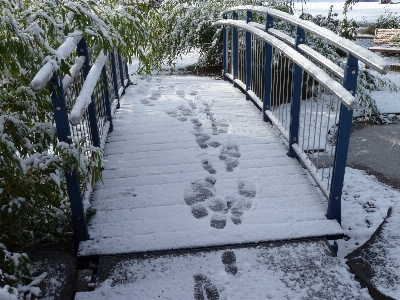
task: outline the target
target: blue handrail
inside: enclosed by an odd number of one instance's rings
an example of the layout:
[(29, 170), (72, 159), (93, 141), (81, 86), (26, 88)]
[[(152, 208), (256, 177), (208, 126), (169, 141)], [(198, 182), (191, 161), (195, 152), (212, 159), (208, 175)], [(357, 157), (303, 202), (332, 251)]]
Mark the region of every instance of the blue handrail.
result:
[[(364, 61), (367, 65), (383, 74), (388, 72), (390, 66), (378, 56), (355, 44), (338, 36), (334, 33), (313, 23), (267, 7), (241, 6), (227, 9), (220, 14), (224, 18), (214, 23), (215, 27), (223, 27), (223, 40), (224, 80), (230, 80), (246, 93), (246, 98), (255, 101), (263, 110), (263, 119), (275, 125), (287, 140), (289, 145), (288, 155), (301, 161), (308, 170), (328, 200), (327, 218), (341, 222), (341, 199), (353, 111), (357, 106), (355, 95), (358, 73), (358, 60)], [(344, 70), (306, 45), (305, 31), (324, 39), (348, 53), (348, 60)], [(275, 17), (297, 27), (295, 39), (273, 29)], [(263, 91), (261, 92), (256, 88), (257, 84), (251, 77), (253, 72), (262, 72), (263, 80)], [(266, 14), (266, 26), (252, 22), (253, 13)], [(238, 19), (238, 12), (246, 12), (246, 21)], [(242, 51), (237, 51), (238, 47), (242, 50), (245, 43), (245, 54), (246, 59), (239, 57)], [(246, 74), (237, 74), (241, 69), (245, 70)], [(323, 115), (327, 115), (327, 122), (323, 121)], [(258, 49), (262, 49), (262, 55), (257, 54)], [(258, 67), (261, 63), (256, 60), (261, 58), (262, 68)], [(245, 64), (245, 68), (240, 67), (238, 63)], [(240, 78), (245, 78), (247, 82), (241, 82)], [(232, 19), (228, 19), (228, 14), (232, 14)], [(232, 51), (227, 50), (231, 43)], [(329, 98), (328, 102), (323, 98)]]
[[(99, 58), (91, 65), (89, 51), (84, 38), (77, 38), (68, 38), (59, 49), (63, 59), (76, 59), (75, 63), (68, 74), (62, 74), (57, 65), (52, 62), (46, 63), (34, 78), (31, 84), (33, 90), (39, 93), (50, 81), (51, 96), (53, 107), (58, 139), (61, 142), (71, 143), (71, 137), (79, 138), (86, 137), (86, 145), (103, 148), (107, 134), (113, 130), (112, 119), (113, 111), (119, 107), (119, 101), (130, 81), (128, 73), (127, 62), (123, 63), (122, 56), (114, 51), (106, 57), (100, 51)], [(86, 221), (86, 208), (83, 200), (85, 192), (81, 190), (76, 171), (65, 172), (68, 195), (71, 206), (73, 225), (75, 253), (78, 248), (79, 242), (89, 239)], [(72, 111), (76, 111), (73, 116), (68, 114)], [(71, 52), (76, 48), (76, 54)], [(69, 51), (63, 51), (66, 47)], [(69, 93), (70, 89), (75, 92)], [(76, 103), (77, 98), (79, 103)]]

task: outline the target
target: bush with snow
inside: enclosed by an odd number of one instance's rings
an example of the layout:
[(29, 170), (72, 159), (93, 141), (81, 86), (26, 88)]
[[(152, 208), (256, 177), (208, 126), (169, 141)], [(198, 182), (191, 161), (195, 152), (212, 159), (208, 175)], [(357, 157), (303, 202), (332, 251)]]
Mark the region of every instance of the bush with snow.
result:
[[(114, 49), (125, 52), (125, 57), (137, 56), (142, 62), (145, 70), (149, 70), (149, 62), (145, 54), (146, 49), (152, 42), (147, 20), (155, 13), (144, 2), (132, 0), (123, 2), (110, 0), (98, 1), (36, 0), (32, 1), (0, 0), (0, 7), (0, 154), (0, 242), (11, 251), (23, 251), (38, 243), (49, 242), (62, 238), (71, 228), (70, 210), (64, 177), (65, 172), (76, 171), (83, 191), (85, 189), (89, 178), (100, 179), (102, 151), (95, 147), (85, 147), (84, 140), (73, 140), (71, 144), (58, 143), (49, 88), (44, 88), (40, 93), (34, 93), (30, 86), (32, 79), (45, 62), (51, 61), (66, 74), (72, 61), (61, 56), (56, 50), (68, 37), (80, 35), (85, 38), (89, 46), (97, 46), (94, 55), (101, 50), (107, 53)], [(0, 262), (1, 275), (0, 290), (1, 297), (8, 293), (10, 299), (24, 295), (25, 291), (18, 287), (27, 285), (23, 277), (7, 271), (8, 266), (23, 271), (26, 256), (19, 254), (19, 259), (14, 259)], [(9, 255), (5, 248), (0, 254)]]

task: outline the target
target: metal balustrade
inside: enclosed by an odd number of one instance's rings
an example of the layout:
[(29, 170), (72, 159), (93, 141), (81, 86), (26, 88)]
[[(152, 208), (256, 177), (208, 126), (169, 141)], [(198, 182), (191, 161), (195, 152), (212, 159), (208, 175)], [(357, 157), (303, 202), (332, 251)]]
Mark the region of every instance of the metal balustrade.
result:
[[(72, 143), (72, 138), (84, 141), (86, 147), (93, 146), (103, 148), (105, 144), (107, 134), (113, 130), (112, 117), (114, 110), (119, 107), (119, 100), (129, 83), (129, 78), (127, 65), (122, 55), (114, 51), (107, 56), (103, 55), (102, 51), (96, 51), (96, 47), (88, 49), (84, 38), (70, 38), (57, 50), (64, 60), (73, 64), (68, 74), (64, 74), (51, 62), (45, 64), (35, 77), (31, 84), (33, 91), (40, 92), (50, 82), (50, 87), (58, 138), (60, 142)], [(65, 173), (69, 199), (71, 204), (73, 222), (75, 250), (80, 242), (88, 239), (86, 220), (86, 207), (83, 200), (90, 198), (90, 192), (86, 188), (88, 182), (79, 183), (76, 171)], [(77, 53), (70, 53), (75, 48)], [(71, 49), (66, 52), (62, 49)]]
[[(389, 66), (382, 58), (326, 29), (283, 12), (263, 6), (239, 6), (228, 9), (221, 13), (222, 20), (216, 22), (214, 26), (223, 27), (223, 74), (224, 80), (229, 80), (246, 93), (246, 98), (255, 102), (263, 111), (263, 119), (276, 126), (288, 142), (288, 155), (297, 158), (308, 170), (328, 200), (327, 218), (341, 222), (341, 199), (353, 111), (357, 104), (355, 97), (358, 73), (358, 60), (362, 61), (371, 68), (383, 74), (389, 72)], [(343, 69), (305, 44), (307, 35), (322, 39), (348, 54), (346, 67)], [(274, 23), (278, 20), (281, 29), (285, 27), (295, 31), (295, 38), (282, 31), (274, 28)], [(254, 12), (261, 19), (265, 20), (265, 24), (253, 23)], [(238, 20), (240, 16), (245, 16), (245, 20)], [(232, 19), (228, 19), (228, 14), (232, 14)]]

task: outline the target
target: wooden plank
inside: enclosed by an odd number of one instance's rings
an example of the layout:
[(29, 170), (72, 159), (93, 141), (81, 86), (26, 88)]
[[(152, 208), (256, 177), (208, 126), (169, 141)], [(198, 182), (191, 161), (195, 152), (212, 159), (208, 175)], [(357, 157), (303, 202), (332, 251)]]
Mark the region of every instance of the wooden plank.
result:
[(373, 52), (377, 52), (394, 53), (400, 53), (400, 48), (390, 47), (376, 46), (372, 46), (374, 47), (370, 47), (367, 49)]
[[(115, 254), (221, 245), (327, 236), (340, 236), (344, 233), (336, 221), (326, 219), (326, 205), (296, 160), (286, 156), (286, 148), (269, 123), (263, 122), (259, 111), (241, 94), (225, 82), (201, 78), (183, 77), (178, 79), (169, 77), (157, 77), (156, 79), (137, 86), (130, 86), (121, 100), (121, 109), (115, 113), (120, 125), (114, 127), (105, 149), (106, 157), (103, 174), (103, 184), (99, 183), (92, 196), (92, 206), (97, 212), (88, 223), (90, 240), (80, 244), (79, 256)], [(219, 142), (215, 146), (205, 147), (209, 141)], [(178, 120), (179, 115), (186, 116), (187, 120), (183, 121)], [(171, 109), (176, 109), (176, 114), (167, 114)], [(159, 96), (154, 100), (150, 98), (153, 93)], [(151, 99), (151, 106), (142, 99)], [(162, 89), (166, 85), (170, 90)]]

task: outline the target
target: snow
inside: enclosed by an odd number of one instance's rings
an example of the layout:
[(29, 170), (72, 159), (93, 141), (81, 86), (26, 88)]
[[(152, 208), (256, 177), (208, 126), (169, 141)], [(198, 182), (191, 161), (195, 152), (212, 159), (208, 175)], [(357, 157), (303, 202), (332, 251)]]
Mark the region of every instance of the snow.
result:
[(181, 252), (176, 254), (150, 255), (136, 257), (116, 259), (109, 278), (97, 286), (94, 292), (76, 294), (75, 300), (106, 299), (136, 299), (141, 300), (156, 299), (289, 299), (370, 299), (363, 298), (359, 286), (338, 260), (331, 256), (324, 242), (320, 241), (314, 241), (306, 243), (273, 244), (225, 249), (216, 249), (199, 252)]
[[(342, 198), (342, 225), (345, 235), (350, 239), (338, 240), (340, 250), (338, 254), (341, 259), (365, 243), (376, 230), (386, 216), (389, 208), (400, 202), (400, 192), (378, 182), (374, 176), (369, 176), (364, 171), (348, 168), (346, 168)], [(394, 239), (388, 239), (391, 241)]]
[(244, 21), (228, 20), (222, 20), (214, 23), (215, 26), (221, 26), (225, 25), (232, 26), (236, 26), (249, 32), (272, 45), (276, 48), (283, 52), (304, 70), (313, 75), (318, 81), (329, 89), (333, 93), (350, 109), (354, 109), (357, 105), (357, 100), (339, 83), (331, 79), (325, 72), (310, 61), (306, 60), (301, 54), (285, 43), (263, 31), (248, 24)]
[(107, 59), (102, 50), (95, 62), (92, 66), (79, 94), (69, 116), (70, 123), (75, 126), (78, 125), (83, 114), (92, 100), (91, 98), (95, 87), (101, 74), (104, 65)]
[(85, 61), (85, 56), (80, 56), (76, 61), (74, 65), (71, 67), (70, 72), (71, 76), (67, 74), (67, 75), (64, 76), (63, 81), (63, 87), (64, 91), (67, 90), (67, 89), (73, 80), (73, 79), (80, 71)]
[[(54, 71), (59, 69), (57, 62), (53, 59), (48, 58), (48, 60), (35, 76), (31, 83), (31, 88), (32, 86), (33, 91), (37, 92), (41, 91), (53, 75)], [(68, 37), (66, 40), (55, 52), (56, 57), (60, 59), (65, 59), (75, 50), (76, 46), (80, 39), (80, 37)]]
[[(260, 265), (260, 260), (253, 260), (255, 253), (262, 251), (258, 249), (253, 251), (247, 250), (235, 251), (237, 258), (237, 266), (241, 262), (240, 276), (232, 277), (224, 273), (224, 269), (216, 270), (221, 263), (221, 250), (212, 255), (191, 256), (184, 255), (177, 258), (163, 257), (149, 259), (149, 265), (135, 261), (129, 265), (117, 265), (112, 276), (90, 293), (78, 293), (75, 299), (111, 299), (118, 295), (118, 299), (131, 299), (133, 294), (138, 299), (151, 299), (165, 296), (170, 291), (173, 299), (191, 299), (193, 295), (194, 274), (205, 274), (218, 287), (223, 299), (254, 299), (265, 298), (268, 294), (272, 299), (282, 298), (280, 292), (285, 293), (289, 299), (300, 298), (298, 280), (303, 273), (301, 268), (294, 274), (289, 269), (282, 270), (276, 266), (286, 260), (296, 265), (296, 258), (275, 251), (262, 262), (271, 265)], [(342, 199), (342, 226), (347, 237), (343, 240), (338, 240), (339, 248), (339, 261), (344, 265), (346, 261), (345, 256), (365, 243), (385, 218), (388, 208), (400, 201), (400, 193), (378, 182), (373, 176), (368, 176), (364, 171), (346, 168)], [(117, 171), (115, 178), (121, 177), (121, 182), (126, 189), (122, 192), (114, 186), (103, 190), (104, 202), (95, 196), (94, 201), (103, 211), (118, 209), (129, 211), (146, 206), (140, 195), (146, 193), (148, 198), (162, 199), (163, 206), (174, 205), (176, 198), (183, 195), (166, 189), (166, 177), (149, 191), (144, 180), (142, 186), (131, 186), (139, 177), (125, 177), (129, 174), (120, 171), (121, 166), (132, 160), (139, 173), (148, 172), (154, 176), (160, 175), (163, 170), (181, 164), (181, 156), (160, 155), (160, 149), (164, 154), (171, 153), (172, 144), (150, 152), (140, 138), (134, 142), (139, 144), (133, 152), (140, 151), (139, 158), (126, 151), (133, 145), (129, 140), (119, 149), (114, 148), (115, 155), (107, 156), (106, 169)], [(146, 114), (159, 118), (163, 116), (151, 109), (159, 101), (165, 104), (167, 99), (174, 102), (178, 96), (184, 98), (183, 104), (174, 109), (165, 108), (166, 113), (180, 121), (193, 117), (186, 115), (199, 94), (199, 89), (194, 83), (188, 88), (179, 80), (175, 78), (168, 84), (163, 84), (160, 78), (136, 77), (132, 78), (139, 93), (147, 93), (147, 97), (140, 102), (148, 108)], [(149, 127), (149, 123), (141, 124), (133, 120), (142, 113), (141, 109), (128, 120), (121, 120), (123, 114), (130, 115), (134, 107), (124, 99), (130, 95), (130, 88), (121, 100), (121, 108), (113, 121), (115, 127), (132, 127), (135, 132), (144, 134), (143, 130)], [(336, 267), (338, 260), (333, 259), (328, 267), (336, 266), (330, 274), (336, 274), (333, 279), (344, 278), (340, 284), (347, 283), (351, 288), (351, 299), (371, 299), (366, 289), (362, 289), (352, 276)], [(173, 122), (166, 127), (161, 124), (154, 124), (150, 132), (160, 132), (159, 138), (154, 139), (154, 144), (168, 144), (171, 137), (166, 133), (171, 129), (179, 134), (183, 142), (187, 139), (178, 122)], [(382, 242), (387, 259), (394, 267), (398, 266), (399, 258), (391, 236), (385, 236), (386, 240)], [(306, 275), (302, 277), (318, 279), (307, 283), (305, 291), (317, 291), (324, 287), (325, 282), (319, 277)], [(395, 298), (399, 298), (396, 288), (377, 276), (376, 283), (386, 288), (385, 292)], [(393, 222), (387, 225), (388, 232), (396, 232), (398, 227), (397, 221), (400, 217), (399, 204), (393, 208)], [(213, 169), (217, 169), (218, 159), (202, 155), (191, 157), (195, 163), (201, 157), (203, 169), (207, 164), (203, 163), (205, 157)], [(166, 210), (160, 208), (160, 214), (152, 216), (153, 221), (159, 219), (152, 230), (165, 225), (162, 221), (165, 217)], [(384, 91), (374, 95), (378, 105), (390, 92)], [(302, 249), (300, 256), (305, 257), (309, 254), (315, 255), (315, 249)], [(123, 140), (122, 135), (109, 136), (108, 142)], [(155, 80), (159, 82), (157, 89), (149, 89), (149, 83)], [(115, 214), (115, 220), (128, 219), (128, 215)], [(321, 261), (314, 256), (310, 260), (320, 267)], [(143, 226), (140, 220), (135, 223), (130, 223), (131, 227)], [(162, 236), (158, 242), (177, 238)], [(396, 82), (400, 77), (389, 72), (391, 78)], [(148, 168), (147, 162), (150, 158), (154, 163), (154, 167)], [(173, 90), (173, 95), (163, 95), (164, 90)], [(121, 239), (112, 240), (108, 238), (108, 243), (120, 243)], [(399, 276), (399, 267), (390, 270)], [(220, 94), (223, 98), (227, 89), (220, 89)], [(125, 283), (120, 284), (121, 274), (124, 274)], [(220, 124), (230, 124), (228, 132), (234, 127), (229, 122)], [(384, 270), (376, 270), (377, 274), (383, 274)], [(122, 231), (117, 225), (114, 232)], [(184, 173), (182, 177), (187, 177), (192, 173)], [(275, 190), (275, 195), (279, 197), (279, 190)], [(105, 219), (100, 218), (99, 223), (104, 223)], [(378, 254), (383, 248), (376, 248)], [(345, 299), (349, 293), (342, 297), (337, 299)], [(129, 66), (131, 73), (135, 67)], [(266, 292), (260, 297), (257, 293)], [(192, 239), (193, 232), (187, 239)], [(273, 275), (267, 270), (274, 270)], [(184, 168), (190, 167), (187, 163)], [(226, 118), (222, 113), (221, 118)], [(115, 201), (105, 201), (111, 199)]]
[[(310, 21), (302, 20), (294, 16), (278, 10), (272, 9), (268, 7), (254, 6), (248, 5), (250, 6), (237, 6), (229, 9), (221, 13), (220, 15), (226, 14), (233, 11), (243, 11), (250, 10), (254, 12), (264, 14), (268, 13), (272, 16), (285, 21), (290, 24), (295, 26), (299, 26), (312, 34), (325, 40), (346, 52), (346, 53), (350, 53), (361, 61), (365, 63), (373, 69), (385, 75), (389, 70), (389, 66), (383, 58), (372, 52), (358, 45), (356, 45), (351, 41), (341, 37), (326, 28), (322, 28)], [(218, 24), (224, 24), (220, 21), (215, 23)], [(226, 24), (232, 24), (231, 22)], [(247, 27), (241, 26), (243, 28)]]
[[(353, 9), (347, 12), (348, 19), (353, 19), (359, 23), (375, 23), (378, 17), (388, 12), (396, 13), (400, 13), (400, 6), (391, 4), (380, 4), (380, 1), (376, 2), (360, 2), (353, 5)], [(337, 19), (341, 20), (343, 16), (343, 11), (344, 1), (307, 1), (306, 5), (303, 5), (305, 12), (311, 14), (315, 16), (319, 14), (327, 16), (330, 6), (333, 5), (333, 9), (332, 12), (338, 14)], [(302, 4), (301, 2), (294, 2), (295, 14), (300, 16), (301, 12)]]
[[(113, 120), (114, 130), (109, 136), (105, 149), (106, 154), (103, 175), (103, 183), (98, 184), (92, 196), (92, 206), (98, 211), (89, 223), (90, 240), (80, 243), (79, 255), (126, 253), (273, 240), (341, 234), (341, 228), (335, 220), (326, 220), (326, 207), (309, 182), (296, 160), (287, 157), (285, 147), (269, 124), (262, 122), (260, 112), (249, 102), (244, 101), (242, 94), (225, 82), (196, 77), (159, 76), (161, 77), (137, 77), (138, 84), (127, 89)], [(285, 186), (285, 181), (291, 181), (292, 187)]]

